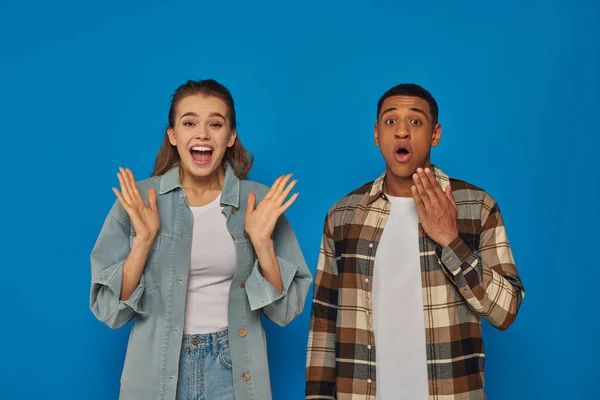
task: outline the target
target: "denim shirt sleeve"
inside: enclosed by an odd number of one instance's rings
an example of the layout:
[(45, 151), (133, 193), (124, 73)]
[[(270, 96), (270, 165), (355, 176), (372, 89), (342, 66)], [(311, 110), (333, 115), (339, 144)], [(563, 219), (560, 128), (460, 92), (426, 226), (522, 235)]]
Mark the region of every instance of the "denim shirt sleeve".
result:
[(92, 281), (90, 295), (90, 307), (97, 319), (105, 323), (112, 328), (118, 328), (126, 324), (137, 314), (143, 314), (144, 277), (142, 276), (139, 284), (127, 301), (120, 301), (123, 272), (123, 264), (130, 251), (130, 232), (129, 223), (124, 221), (124, 217), (118, 217), (119, 213), (126, 216), (125, 211), (116, 203), (106, 218), (91, 254)]
[(262, 308), (265, 315), (273, 322), (281, 326), (287, 325), (296, 317), (302, 313), (309, 288), (312, 282), (312, 275), (306, 263), (294, 232), (286, 218), (282, 214), (275, 228), (274, 235), (274, 246), (280, 270), (284, 293), (280, 293), (261, 275), (258, 260), (255, 262), (252, 272), (246, 282), (246, 291), (251, 309), (256, 310)]

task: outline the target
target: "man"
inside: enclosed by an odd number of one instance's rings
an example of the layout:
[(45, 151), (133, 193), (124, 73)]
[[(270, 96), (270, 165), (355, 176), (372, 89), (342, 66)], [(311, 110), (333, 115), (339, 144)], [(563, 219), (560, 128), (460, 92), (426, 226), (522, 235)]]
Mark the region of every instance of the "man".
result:
[(416, 84), (401, 84), (389, 90), (379, 100), (374, 131), (375, 141), (386, 163), (386, 171), (380, 178), (359, 188), (336, 203), (327, 214), (315, 282), (308, 345), (306, 399), (416, 400), (425, 399), (484, 399), (484, 353), (480, 320), (484, 319), (501, 330), (507, 329), (515, 319), (524, 295), (524, 289), (515, 266), (498, 204), (485, 191), (466, 182), (450, 178), (430, 162), (430, 150), (441, 142), (442, 130), (438, 117), (438, 106), (431, 94)]

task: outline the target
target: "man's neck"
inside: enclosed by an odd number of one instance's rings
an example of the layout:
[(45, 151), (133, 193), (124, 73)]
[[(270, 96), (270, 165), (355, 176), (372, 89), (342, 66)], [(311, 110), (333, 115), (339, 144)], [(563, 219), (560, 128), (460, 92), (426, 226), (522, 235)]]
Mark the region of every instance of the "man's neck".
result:
[[(414, 184), (413, 180), (412, 175), (407, 177), (402, 177), (394, 175), (390, 169), (388, 169), (384, 180), (384, 193), (394, 197), (413, 197), (412, 193), (411, 188)], [(426, 162), (422, 168), (432, 168), (430, 162)]]
[(384, 193), (394, 197), (412, 197), (411, 187), (414, 183), (412, 178), (405, 178), (397, 177), (392, 174), (388, 172), (386, 175), (384, 182)]

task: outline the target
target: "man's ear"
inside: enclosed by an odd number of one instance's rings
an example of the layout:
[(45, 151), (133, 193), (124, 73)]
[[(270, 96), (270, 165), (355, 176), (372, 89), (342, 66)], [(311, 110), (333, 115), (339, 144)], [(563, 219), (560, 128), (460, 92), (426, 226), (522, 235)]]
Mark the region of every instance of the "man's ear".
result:
[(441, 124), (437, 123), (433, 130), (431, 146), (433, 147), (437, 147), (441, 141), (442, 135), (442, 129)]

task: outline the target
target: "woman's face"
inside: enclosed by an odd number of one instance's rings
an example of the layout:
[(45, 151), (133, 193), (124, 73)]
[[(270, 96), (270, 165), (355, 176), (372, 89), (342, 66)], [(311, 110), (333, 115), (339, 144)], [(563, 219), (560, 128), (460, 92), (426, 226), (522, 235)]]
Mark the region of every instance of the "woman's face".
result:
[(173, 126), (168, 129), (169, 142), (176, 147), (180, 157), (180, 166), (183, 174), (195, 178), (205, 178), (213, 176), (222, 167), (222, 163), (226, 150), (234, 145), (237, 135), (235, 129), (231, 129), (229, 121), (229, 110), (225, 102), (219, 98), (200, 94), (183, 97), (176, 106)]

